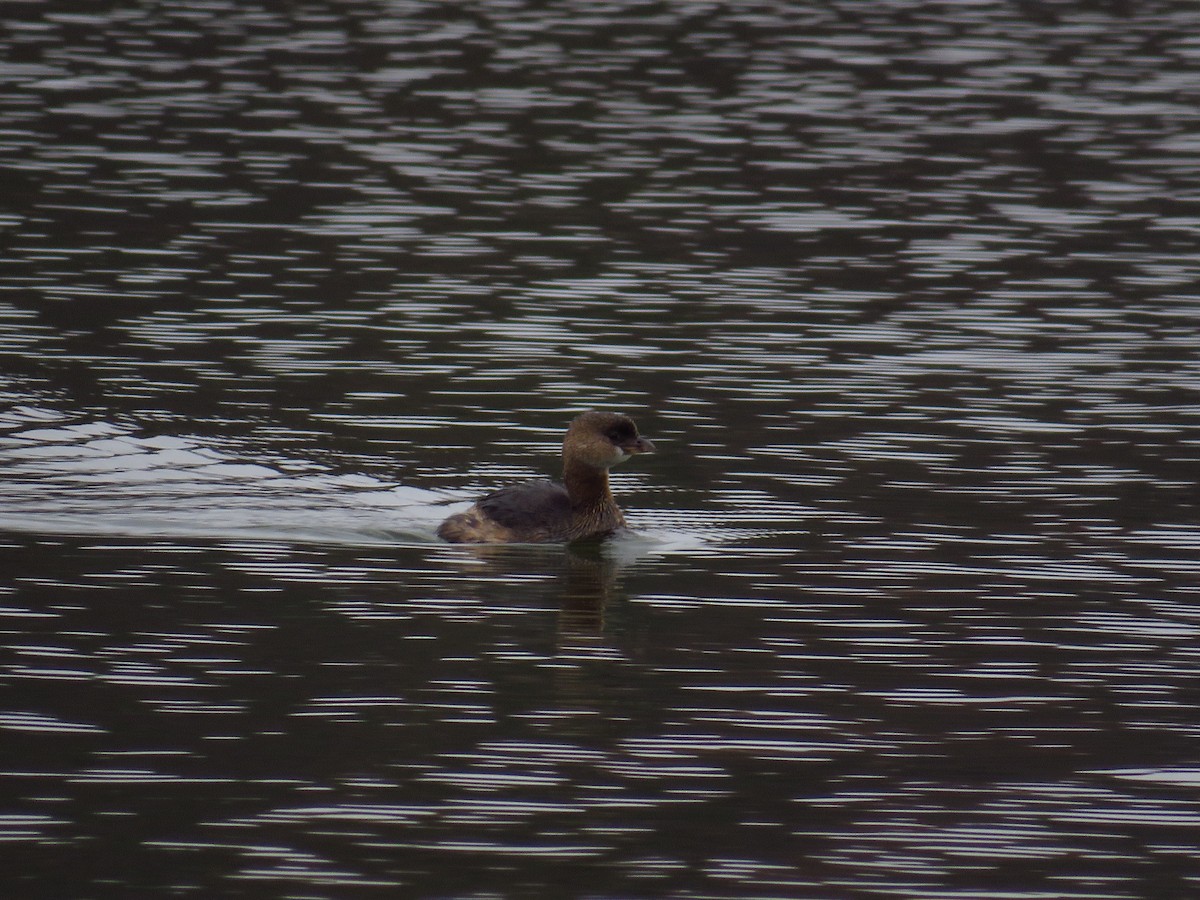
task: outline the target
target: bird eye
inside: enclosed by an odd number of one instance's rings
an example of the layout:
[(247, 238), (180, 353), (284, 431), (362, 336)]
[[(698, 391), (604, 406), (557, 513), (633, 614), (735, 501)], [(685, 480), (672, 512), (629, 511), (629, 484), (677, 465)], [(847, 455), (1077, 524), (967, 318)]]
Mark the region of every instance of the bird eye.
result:
[(631, 428), (620, 426), (616, 426), (608, 430), (606, 434), (609, 440), (616, 444), (621, 444), (633, 438), (634, 434)]

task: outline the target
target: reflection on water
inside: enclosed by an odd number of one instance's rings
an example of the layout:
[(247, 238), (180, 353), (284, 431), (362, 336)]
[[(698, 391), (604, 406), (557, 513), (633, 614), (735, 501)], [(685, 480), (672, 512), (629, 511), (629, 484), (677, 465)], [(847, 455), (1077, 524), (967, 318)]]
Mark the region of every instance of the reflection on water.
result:
[[(212, 3), (98, 12), (55, 3), (14, 5), (0, 34), (0, 157), (6, 201), (0, 215), (0, 710), (4, 883), (19, 896), (477, 894), (654, 896), (1186, 896), (1197, 891), (1197, 429), (1197, 47), (1191, 4), (1013, 4), (545, 5), (309, 2), (284, 6)], [(590, 546), (462, 548), (437, 543), (432, 529), (455, 504), (502, 483), (554, 473), (564, 423), (590, 405), (628, 411), (655, 437), (659, 455), (613, 479), (638, 533)]]

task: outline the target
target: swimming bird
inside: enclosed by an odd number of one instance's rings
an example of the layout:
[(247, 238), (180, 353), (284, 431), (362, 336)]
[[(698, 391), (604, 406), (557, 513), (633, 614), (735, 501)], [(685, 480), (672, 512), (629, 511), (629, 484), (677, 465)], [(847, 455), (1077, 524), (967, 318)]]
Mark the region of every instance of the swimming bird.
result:
[(632, 456), (655, 451), (653, 443), (640, 435), (634, 422), (627, 416), (613, 412), (588, 411), (574, 418), (567, 429), (562, 448), (563, 476), (561, 483), (545, 479), (530, 481), (500, 489), (478, 500), (469, 510), (448, 517), (438, 528), (439, 537), (457, 543), (565, 542), (606, 535), (627, 525), (609, 486), (608, 469)]

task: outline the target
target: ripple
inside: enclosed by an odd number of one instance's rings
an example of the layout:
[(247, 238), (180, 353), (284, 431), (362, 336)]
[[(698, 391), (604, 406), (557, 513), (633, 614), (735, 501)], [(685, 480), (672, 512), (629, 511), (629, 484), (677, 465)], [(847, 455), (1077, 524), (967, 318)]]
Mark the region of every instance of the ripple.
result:
[[(1172, 0), (1080, 9), (960, 3), (951, 13), (914, 4), (450, 7), (426, 2), (258, 8), (211, 0), (184, 8), (68, 13), (15, 4), (0, 36), (5, 188), (0, 288), (0, 677), (9, 688), (1, 839), (21, 844), (7, 869), (48, 896), (214, 894), (266, 884), (287, 895), (393, 893), (467, 897), (505, 885), (517, 893), (610, 895), (1151, 896), (1196, 883), (1195, 774), (1196, 389), (1194, 9)], [(613, 477), (635, 531), (594, 546), (461, 548), (434, 540), (444, 513), (487, 488), (554, 473), (563, 423), (588, 405), (630, 411), (661, 452)]]
[(22, 711), (0, 711), (0, 727), (6, 730), (34, 732), (96, 733), (105, 730), (92, 724), (66, 721), (42, 713)]

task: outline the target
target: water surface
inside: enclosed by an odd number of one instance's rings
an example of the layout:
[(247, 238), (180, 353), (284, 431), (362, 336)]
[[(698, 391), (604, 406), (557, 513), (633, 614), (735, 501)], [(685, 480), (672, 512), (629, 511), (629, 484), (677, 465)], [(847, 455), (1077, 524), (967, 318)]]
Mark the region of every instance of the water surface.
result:
[[(1164, 897), (1200, 890), (1197, 499), (1200, 53), (1191, 4), (705, 4), (226, 3), (81, 13), (73, 4), (13, 4), (0, 37), (0, 672), (0, 834), (4, 882), (13, 896), (443, 896)], [(456, 548), (435, 539), (437, 521), (481, 490), (554, 471), (564, 423), (589, 406), (628, 411), (661, 450), (613, 475), (637, 534), (575, 547)]]

